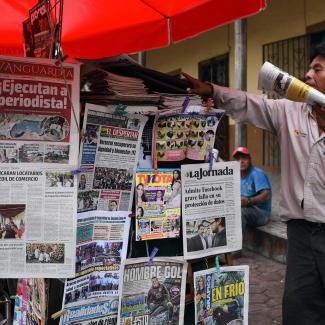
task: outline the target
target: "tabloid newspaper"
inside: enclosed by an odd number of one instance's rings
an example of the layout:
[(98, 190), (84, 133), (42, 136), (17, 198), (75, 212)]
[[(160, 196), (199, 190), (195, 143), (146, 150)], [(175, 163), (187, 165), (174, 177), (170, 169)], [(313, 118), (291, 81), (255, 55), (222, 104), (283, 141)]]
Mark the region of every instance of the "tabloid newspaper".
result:
[(218, 275), (215, 268), (197, 272), (194, 272), (195, 304), (195, 324), (198, 325), (248, 325), (249, 284), (249, 267), (244, 265), (239, 266), (221, 267)]
[(143, 240), (169, 238), (180, 237), (181, 194), (181, 173), (179, 169), (160, 169), (156, 170), (150, 169), (138, 169), (136, 173), (136, 240)]
[(30, 15), (31, 26), (33, 41), (34, 44), (33, 57), (50, 59), (52, 56), (52, 52), (54, 41), (53, 37), (54, 35), (54, 31), (51, 25), (50, 18), (50, 5), (49, 1), (43, 0), (38, 3), (29, 11)]
[[(130, 219), (127, 212), (90, 211), (78, 214), (77, 227), (76, 272), (76, 278), (66, 279), (63, 303), (63, 308), (68, 312), (61, 319), (61, 325), (77, 322), (86, 322), (99, 317), (98, 322), (103, 324), (116, 324), (118, 303), (119, 285), (121, 263), (126, 257), (129, 230), (130, 226)], [(107, 319), (112, 319), (111, 323), (104, 321)], [(113, 321), (115, 317), (115, 323)]]
[(182, 258), (160, 258), (156, 257), (148, 266), (148, 258), (126, 259), (124, 266), (123, 278), (121, 278), (121, 287), (119, 305), (118, 325), (138, 325), (163, 324), (182, 325), (184, 317), (185, 297), (185, 287), (187, 264)]
[(184, 258), (189, 259), (200, 258), (204, 256), (214, 255), (241, 249), (242, 245), (241, 213), (240, 200), (240, 171), (238, 162), (222, 162), (214, 164), (210, 171), (209, 164), (201, 164), (181, 165), (182, 187), (182, 205), (183, 227), (183, 236)]
[(36, 279), (32, 278), (28, 279), (22, 278), (18, 279), (17, 286), (17, 294), (15, 298), (15, 303), (13, 325), (40, 324), (45, 324), (46, 317), (47, 295), (46, 284), (45, 279)]
[[(36, 165), (41, 167), (66, 166), (77, 166), (78, 162), (79, 132), (78, 126), (79, 122), (79, 78), (79, 65), (63, 63), (63, 69), (55, 64), (54, 60), (26, 58), (0, 57), (0, 164), (13, 164)], [(68, 89), (71, 96), (71, 102), (69, 98)], [(75, 112), (76, 120), (74, 117), (73, 108)]]
[(186, 158), (194, 160), (205, 160), (207, 156), (212, 150), (214, 145), (217, 126), (223, 114), (222, 110), (217, 110), (212, 114), (173, 114), (168, 114), (160, 115), (156, 124), (156, 149), (158, 161), (180, 161)]
[(0, 166), (0, 278), (38, 277), (55, 278), (62, 278), (74, 276), (75, 245), (76, 231), (77, 180), (70, 170), (61, 168), (59, 169), (43, 170), (39, 168), (23, 167), (19, 165)]
[(78, 212), (83, 212), (92, 210), (125, 211), (130, 211), (132, 206), (134, 179), (133, 175), (137, 166), (139, 154), (142, 132), (148, 117), (137, 115), (116, 115), (113, 110), (98, 105), (86, 104), (86, 108), (83, 129), (83, 139), (81, 145), (81, 160), (80, 165), (86, 171), (79, 175)]

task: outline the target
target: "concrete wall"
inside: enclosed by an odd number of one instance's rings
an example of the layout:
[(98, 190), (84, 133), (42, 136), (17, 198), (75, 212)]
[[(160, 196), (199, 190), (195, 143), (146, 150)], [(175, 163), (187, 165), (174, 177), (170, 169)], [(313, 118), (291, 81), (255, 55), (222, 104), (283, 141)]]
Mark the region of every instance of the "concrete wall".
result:
[[(248, 67), (247, 80), (247, 90), (251, 92), (258, 93), (257, 86), (258, 72), (262, 63), (262, 46), (265, 44), (305, 34), (310, 26), (325, 24), (325, 0), (267, 0), (267, 6), (266, 10), (255, 16), (248, 18), (248, 40), (247, 63)], [(224, 54), (229, 53), (229, 76), (230, 86), (234, 88), (234, 25), (230, 24), (211, 31), (207, 32), (196, 37), (170, 46), (166, 48), (148, 52), (147, 57), (147, 66), (154, 69), (164, 72), (168, 72), (179, 69), (188, 73), (196, 77), (198, 76), (198, 62)], [(254, 158), (255, 164), (265, 168), (262, 163), (262, 131), (249, 126), (248, 131), (248, 145), (254, 154)], [(232, 151), (234, 142), (234, 126), (231, 120), (230, 125), (231, 134), (229, 141), (229, 150)], [(277, 173), (278, 171), (274, 169), (268, 169), (268, 171)]]

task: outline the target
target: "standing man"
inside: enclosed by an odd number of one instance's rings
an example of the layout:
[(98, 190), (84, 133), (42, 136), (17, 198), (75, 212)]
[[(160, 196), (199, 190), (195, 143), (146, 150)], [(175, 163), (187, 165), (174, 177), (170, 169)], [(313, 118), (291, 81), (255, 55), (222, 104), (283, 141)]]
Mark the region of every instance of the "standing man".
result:
[[(185, 75), (192, 84), (192, 88), (188, 91), (203, 96), (214, 96), (217, 105), (222, 108), (237, 121), (249, 122), (278, 136), (281, 150), (281, 175), (282, 199), (280, 206), (280, 215), (283, 221), (287, 221), (288, 247), (286, 281), (283, 302), (283, 325), (321, 325), (325, 323), (325, 211), (325, 107), (290, 101), (285, 99), (273, 100), (238, 90), (233, 90), (208, 83), (204, 83)], [(306, 83), (325, 94), (325, 44), (323, 43), (314, 50), (311, 57), (309, 69), (306, 75)]]
[(210, 226), (212, 231), (212, 246), (210, 247), (215, 247), (226, 246), (227, 242), (226, 235), (226, 230), (225, 217), (215, 217), (211, 223), (210, 222)]
[(208, 248), (207, 241), (205, 237), (205, 227), (202, 223), (198, 225), (198, 234), (190, 238), (188, 242), (188, 251), (197, 251), (201, 250), (206, 249)]
[(251, 227), (256, 227), (264, 225), (268, 222), (271, 215), (271, 186), (268, 177), (264, 171), (252, 165), (250, 151), (245, 147), (239, 147), (234, 150), (232, 155), (235, 160), (239, 161), (240, 165), (241, 181), (240, 180), (241, 203), (242, 230), (244, 234), (247, 225)]

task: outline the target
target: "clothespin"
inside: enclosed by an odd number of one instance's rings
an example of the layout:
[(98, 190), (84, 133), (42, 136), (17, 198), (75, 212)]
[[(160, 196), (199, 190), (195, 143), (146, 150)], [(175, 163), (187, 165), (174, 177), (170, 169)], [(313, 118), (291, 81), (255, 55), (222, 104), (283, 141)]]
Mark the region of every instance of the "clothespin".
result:
[(14, 299), (18, 298), (20, 297), (17, 295), (13, 295), (9, 297), (11, 298), (10, 299), (16, 300)]
[(128, 216), (130, 218), (134, 218), (135, 217), (135, 213), (129, 213)]
[(190, 101), (190, 97), (188, 96), (186, 96), (182, 105), (182, 108), (181, 113), (185, 113), (186, 109), (188, 106)]
[(83, 167), (76, 169), (71, 171), (72, 174), (75, 175), (82, 173), (83, 173), (87, 172), (87, 168), (81, 168)]
[(63, 309), (51, 315), (51, 318), (54, 320), (62, 316), (67, 313), (67, 310), (65, 309)]
[(147, 266), (150, 266), (153, 260), (153, 259), (157, 253), (158, 252), (158, 248), (156, 247), (154, 247), (151, 253), (147, 262)]
[(127, 106), (121, 103), (119, 103), (116, 107), (114, 113), (115, 115), (122, 116), (126, 114), (126, 110)]
[(214, 155), (212, 149), (210, 149), (208, 155), (209, 171), (211, 171), (213, 166), (214, 159)]
[(69, 56), (68, 55), (64, 55), (64, 56), (59, 55), (59, 57), (57, 61), (55, 63), (56, 66), (60, 65), (60, 64), (66, 60)]
[(216, 273), (219, 278), (221, 275), (219, 260), (219, 258), (217, 255), (215, 258), (215, 263)]

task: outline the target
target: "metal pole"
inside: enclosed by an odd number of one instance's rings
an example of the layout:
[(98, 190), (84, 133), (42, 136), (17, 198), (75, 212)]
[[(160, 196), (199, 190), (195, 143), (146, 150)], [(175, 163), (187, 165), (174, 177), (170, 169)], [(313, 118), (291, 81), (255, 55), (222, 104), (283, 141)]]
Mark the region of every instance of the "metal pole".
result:
[[(235, 88), (246, 91), (247, 89), (247, 19), (243, 19), (235, 22)], [(245, 124), (240, 122), (236, 122), (235, 131), (235, 147), (243, 146), (247, 146), (247, 129)]]
[(144, 50), (144, 52), (139, 52), (138, 55), (138, 63), (142, 65), (144, 67), (146, 67), (147, 54)]

